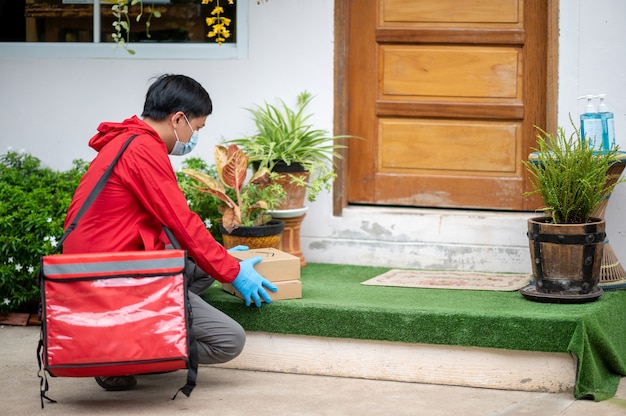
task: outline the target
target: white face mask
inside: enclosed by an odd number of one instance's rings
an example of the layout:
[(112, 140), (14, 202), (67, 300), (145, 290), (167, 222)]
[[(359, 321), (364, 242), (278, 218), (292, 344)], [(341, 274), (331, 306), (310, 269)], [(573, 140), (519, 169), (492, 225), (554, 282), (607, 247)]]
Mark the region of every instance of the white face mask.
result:
[(174, 128), (174, 132), (176, 137), (176, 141), (169, 155), (173, 155), (180, 156), (185, 155), (189, 153), (194, 149), (198, 142), (199, 132), (194, 130), (190, 124), (186, 116), (184, 115), (186, 121), (189, 127), (192, 131), (192, 135), (189, 141), (185, 143), (181, 142), (178, 137), (176, 130)]

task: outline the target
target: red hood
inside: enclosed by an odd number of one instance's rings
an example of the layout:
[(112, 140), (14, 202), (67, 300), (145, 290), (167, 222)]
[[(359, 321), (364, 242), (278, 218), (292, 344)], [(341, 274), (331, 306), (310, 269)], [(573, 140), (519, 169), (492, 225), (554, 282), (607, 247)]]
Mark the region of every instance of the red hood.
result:
[(103, 122), (98, 127), (98, 133), (91, 138), (88, 145), (98, 152), (108, 143), (122, 133), (127, 135), (140, 134), (148, 134), (152, 136), (159, 137), (155, 130), (136, 116), (133, 116), (120, 123), (110, 122)]

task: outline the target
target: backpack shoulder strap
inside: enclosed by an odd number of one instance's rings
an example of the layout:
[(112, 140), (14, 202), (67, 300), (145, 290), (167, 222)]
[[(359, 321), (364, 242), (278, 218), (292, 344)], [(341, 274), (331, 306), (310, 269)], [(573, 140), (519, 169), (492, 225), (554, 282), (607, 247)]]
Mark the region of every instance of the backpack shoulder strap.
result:
[(54, 251), (58, 251), (69, 234), (72, 231), (76, 228), (78, 222), (82, 216), (97, 197), (106, 183), (119, 159), (130, 143), (137, 135), (136, 133), (126, 141), (118, 153), (107, 168), (90, 193), (67, 229), (61, 238)]

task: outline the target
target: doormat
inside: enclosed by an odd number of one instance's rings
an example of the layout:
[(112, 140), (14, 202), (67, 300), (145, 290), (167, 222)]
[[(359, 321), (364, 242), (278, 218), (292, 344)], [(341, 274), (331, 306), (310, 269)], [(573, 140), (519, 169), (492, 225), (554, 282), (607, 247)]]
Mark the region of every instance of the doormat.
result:
[(532, 274), (498, 273), (468, 272), (454, 271), (437, 271), (393, 269), (361, 283), (364, 285), (443, 289), (487, 290), (496, 291), (515, 291), (527, 286), (532, 278)]

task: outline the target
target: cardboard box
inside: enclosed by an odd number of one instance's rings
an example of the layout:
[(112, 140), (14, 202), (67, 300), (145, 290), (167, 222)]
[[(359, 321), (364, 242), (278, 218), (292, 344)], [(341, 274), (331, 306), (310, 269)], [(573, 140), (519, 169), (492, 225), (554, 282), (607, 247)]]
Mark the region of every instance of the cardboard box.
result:
[(300, 280), (300, 261), (299, 257), (290, 254), (274, 248), (264, 248), (262, 249), (252, 249), (245, 251), (234, 251), (229, 253), (235, 258), (242, 260), (256, 256), (262, 256), (262, 261), (255, 265), (255, 270), (264, 277), (274, 283), (284, 281)]
[[(292, 280), (288, 281), (282, 281), (273, 283), (278, 287), (278, 292), (267, 291), (272, 301), (290, 299), (298, 299), (302, 298), (302, 284), (300, 280)], [(226, 283), (222, 283), (223, 290), (236, 296), (242, 298), (238, 291), (230, 284)], [(264, 300), (261, 298), (262, 302)]]

